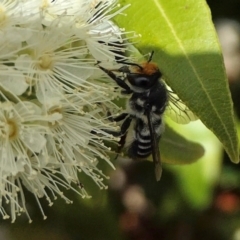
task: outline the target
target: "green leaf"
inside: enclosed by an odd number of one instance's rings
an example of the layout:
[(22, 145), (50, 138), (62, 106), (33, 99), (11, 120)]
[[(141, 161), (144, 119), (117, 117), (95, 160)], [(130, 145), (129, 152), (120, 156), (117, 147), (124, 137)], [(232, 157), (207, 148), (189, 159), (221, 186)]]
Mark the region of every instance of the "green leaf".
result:
[(197, 160), (204, 155), (204, 148), (199, 144), (188, 140), (183, 137), (177, 133), (171, 128), (167, 125), (166, 124), (165, 129), (162, 138), (160, 141), (160, 152), (162, 161), (166, 163), (175, 164), (187, 164), (195, 162)]
[(201, 0), (148, 0), (147, 2), (144, 0), (122, 0), (123, 5), (130, 3), (132, 4), (126, 11), (127, 17), (120, 16), (116, 19), (119, 25), (129, 31), (135, 31), (141, 35), (136, 46), (144, 54), (155, 51), (153, 59), (159, 66), (166, 81), (182, 100), (220, 140), (229, 156), (233, 162), (239, 163), (238, 148), (238, 140), (233, 115), (232, 103), (225, 73), (222, 56), (214, 27), (212, 23), (210, 11), (205, 1)]

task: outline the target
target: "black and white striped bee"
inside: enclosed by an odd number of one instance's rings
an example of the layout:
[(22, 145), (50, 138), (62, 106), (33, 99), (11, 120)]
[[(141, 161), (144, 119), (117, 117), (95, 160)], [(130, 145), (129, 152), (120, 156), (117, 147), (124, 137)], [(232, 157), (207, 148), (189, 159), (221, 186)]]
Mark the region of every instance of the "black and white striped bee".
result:
[[(152, 62), (153, 51), (147, 61), (140, 64), (123, 62), (125, 64), (117, 70), (108, 70), (99, 65), (99, 68), (103, 71), (122, 88), (122, 94), (132, 94), (127, 104), (126, 112), (112, 119), (115, 121), (123, 121), (120, 132), (118, 134), (125, 139), (124, 147), (127, 147), (128, 156), (133, 159), (145, 159), (152, 154), (153, 161), (155, 165), (155, 170), (156, 180), (159, 181), (162, 174), (162, 169), (159, 148), (159, 142), (164, 129), (163, 115), (168, 104), (169, 96), (169, 89), (168, 91), (165, 84), (161, 79), (162, 75), (156, 63)], [(124, 73), (124, 77), (116, 75), (114, 72)], [(132, 129), (130, 131), (130, 124)]]

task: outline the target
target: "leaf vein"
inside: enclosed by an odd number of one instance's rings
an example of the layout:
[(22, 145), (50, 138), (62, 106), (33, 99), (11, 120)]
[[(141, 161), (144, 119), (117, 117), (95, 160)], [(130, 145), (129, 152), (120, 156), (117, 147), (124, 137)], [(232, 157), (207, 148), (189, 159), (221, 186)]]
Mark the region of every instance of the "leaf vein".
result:
[(228, 137), (228, 139), (231, 143), (231, 147), (234, 153), (234, 148), (232, 139), (227, 130), (225, 125), (222, 121), (222, 120), (211, 99), (209, 95), (207, 90), (202, 83), (201, 79), (194, 65), (186, 52), (184, 47), (175, 30), (173, 26), (165, 12), (159, 1), (160, 0), (153, 0), (157, 8), (158, 9), (165, 20), (168, 26), (181, 49), (184, 54), (185, 57), (192, 69), (200, 85), (204, 91), (209, 102), (216, 115), (220, 121), (223, 128), (225, 132)]

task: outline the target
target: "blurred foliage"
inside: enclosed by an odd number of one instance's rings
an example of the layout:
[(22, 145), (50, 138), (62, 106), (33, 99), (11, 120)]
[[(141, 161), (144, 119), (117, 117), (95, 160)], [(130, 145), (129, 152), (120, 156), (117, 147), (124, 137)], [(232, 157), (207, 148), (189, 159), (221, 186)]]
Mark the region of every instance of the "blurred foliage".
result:
[[(59, 198), (52, 207), (47, 206), (47, 201), (42, 200), (42, 204), (48, 219), (43, 221), (40, 211), (31, 194), (26, 195), (30, 209), (30, 213), (33, 220), (33, 224), (28, 224), (26, 216), (22, 215), (13, 225), (7, 221), (1, 221), (0, 230), (0, 239), (7, 240), (85, 240), (156, 240), (160, 239), (169, 240), (210, 240), (214, 239), (221, 240), (240, 240), (240, 167), (231, 163), (214, 136), (198, 122), (180, 128), (173, 123), (169, 123), (172, 127), (187, 138), (197, 140), (203, 144), (206, 151), (205, 156), (195, 164), (182, 166), (176, 166), (164, 165), (164, 171), (161, 181), (157, 183), (153, 174), (151, 162), (129, 163), (119, 159), (117, 171), (113, 171), (106, 164), (101, 163), (104, 172), (108, 172), (111, 177), (108, 190), (101, 190), (93, 184), (87, 191), (93, 197), (89, 199), (80, 199), (76, 194), (69, 191), (68, 197), (73, 200), (73, 204), (67, 205)], [(214, 19), (221, 17), (234, 18), (240, 20), (240, 0), (226, 0), (220, 1), (208, 0)], [(80, 176), (80, 180), (84, 183), (84, 176)], [(240, 123), (238, 129), (240, 134)]]

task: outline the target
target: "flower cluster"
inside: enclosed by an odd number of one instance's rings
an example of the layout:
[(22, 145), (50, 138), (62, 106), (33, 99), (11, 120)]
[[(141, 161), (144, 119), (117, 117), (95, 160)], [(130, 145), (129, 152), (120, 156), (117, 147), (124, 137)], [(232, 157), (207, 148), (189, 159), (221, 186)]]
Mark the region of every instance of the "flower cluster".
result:
[(0, 5), (0, 211), (4, 219), (11, 217), (14, 222), (17, 215), (24, 212), (29, 216), (24, 195), (25, 188), (34, 195), (45, 219), (39, 198), (45, 197), (52, 206), (52, 200), (61, 195), (67, 202), (71, 202), (62, 192), (64, 188), (76, 191), (72, 184), (79, 186), (79, 194), (83, 197), (89, 197), (85, 190), (81, 181), (81, 172), (85, 173), (101, 188), (106, 188), (102, 180), (107, 177), (96, 167), (99, 160), (104, 160), (114, 167), (109, 160), (108, 152), (112, 150), (103, 143), (110, 141), (118, 141), (109, 133), (118, 129), (114, 123), (108, 120), (108, 108), (115, 113), (120, 109), (111, 101), (119, 95), (115, 90), (115, 83), (104, 78), (95, 63), (100, 62), (108, 66), (114, 65), (115, 57), (121, 57), (122, 45), (124, 39), (122, 31), (110, 20), (124, 9), (116, 5), (116, 0), (1, 0)]

